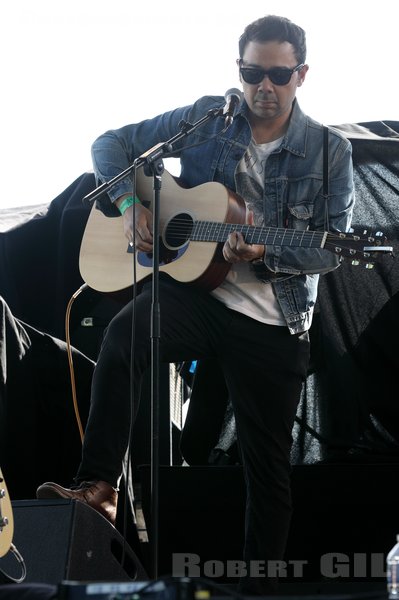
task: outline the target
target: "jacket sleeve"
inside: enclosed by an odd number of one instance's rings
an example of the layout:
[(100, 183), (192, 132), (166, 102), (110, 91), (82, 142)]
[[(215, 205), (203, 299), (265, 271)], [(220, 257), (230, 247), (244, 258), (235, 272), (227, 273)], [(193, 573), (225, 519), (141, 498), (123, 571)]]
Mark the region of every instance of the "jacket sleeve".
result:
[[(119, 129), (107, 131), (96, 139), (92, 145), (91, 151), (93, 167), (97, 183), (101, 184), (109, 181), (133, 165), (135, 159), (154, 146), (171, 138), (179, 131), (179, 124), (181, 120), (187, 117), (190, 107), (184, 107), (163, 114), (136, 124), (127, 125)], [(113, 185), (108, 192), (97, 200), (98, 208), (107, 216), (112, 216), (120, 214), (117, 208), (113, 206), (113, 202), (123, 194), (132, 193), (133, 170), (128, 173), (126, 177)]]

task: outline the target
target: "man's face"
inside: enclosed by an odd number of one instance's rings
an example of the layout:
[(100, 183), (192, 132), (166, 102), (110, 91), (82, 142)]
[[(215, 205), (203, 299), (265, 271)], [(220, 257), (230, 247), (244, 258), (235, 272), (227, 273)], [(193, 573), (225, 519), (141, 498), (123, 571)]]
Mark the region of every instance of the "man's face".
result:
[[(257, 84), (246, 83), (241, 75), (240, 76), (246, 101), (256, 120), (274, 120), (284, 115), (289, 116), (296, 93), (297, 87), (301, 86), (309, 66), (305, 65), (300, 69), (293, 73), (288, 83), (284, 85), (275, 85), (267, 75)], [(246, 46), (240, 67), (260, 68), (266, 70), (276, 67), (295, 68), (298, 64), (294, 51), (294, 47), (288, 42), (270, 41), (266, 42), (249, 42)]]

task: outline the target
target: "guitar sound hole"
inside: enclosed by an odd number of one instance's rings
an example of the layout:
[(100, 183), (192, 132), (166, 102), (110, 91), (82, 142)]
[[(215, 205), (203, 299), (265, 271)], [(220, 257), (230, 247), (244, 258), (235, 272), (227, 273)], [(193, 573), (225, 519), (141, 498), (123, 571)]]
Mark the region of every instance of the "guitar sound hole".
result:
[(193, 219), (188, 213), (179, 213), (172, 218), (165, 229), (164, 240), (166, 247), (173, 249), (181, 248), (190, 238), (193, 226)]

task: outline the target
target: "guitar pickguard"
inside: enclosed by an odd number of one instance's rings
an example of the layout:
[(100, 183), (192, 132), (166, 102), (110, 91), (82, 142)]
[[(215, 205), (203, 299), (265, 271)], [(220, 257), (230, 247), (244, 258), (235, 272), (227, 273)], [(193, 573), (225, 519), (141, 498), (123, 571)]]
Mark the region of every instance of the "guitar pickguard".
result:
[[(180, 259), (184, 254), (188, 248), (188, 244), (178, 250), (172, 250), (168, 248), (163, 244), (162, 240), (160, 240), (159, 257), (159, 263), (160, 267), (165, 266), (175, 261)], [(153, 254), (151, 253), (137, 252), (136, 260), (138, 264), (142, 267), (151, 269), (153, 265)], [(130, 248), (130, 252), (132, 252), (131, 247)]]

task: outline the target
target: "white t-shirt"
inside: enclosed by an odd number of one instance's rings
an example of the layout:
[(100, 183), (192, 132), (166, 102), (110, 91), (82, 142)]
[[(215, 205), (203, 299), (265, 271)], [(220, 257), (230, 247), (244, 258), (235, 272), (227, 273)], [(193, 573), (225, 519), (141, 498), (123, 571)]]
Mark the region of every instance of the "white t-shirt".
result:
[[(285, 327), (286, 323), (275, 295), (272, 284), (258, 281), (248, 261), (232, 265), (227, 276), (221, 285), (211, 292), (214, 296), (230, 308), (264, 323)], [(255, 226), (264, 226), (263, 197), (264, 174), (268, 155), (281, 144), (282, 138), (263, 144), (257, 144), (252, 140), (246, 152), (237, 167), (237, 192), (245, 201), (247, 209), (253, 211)]]

